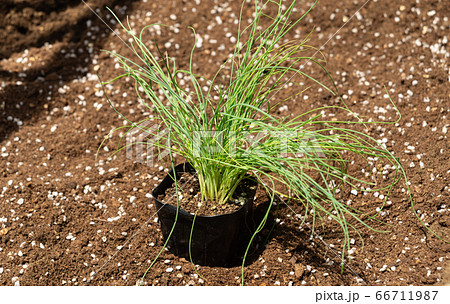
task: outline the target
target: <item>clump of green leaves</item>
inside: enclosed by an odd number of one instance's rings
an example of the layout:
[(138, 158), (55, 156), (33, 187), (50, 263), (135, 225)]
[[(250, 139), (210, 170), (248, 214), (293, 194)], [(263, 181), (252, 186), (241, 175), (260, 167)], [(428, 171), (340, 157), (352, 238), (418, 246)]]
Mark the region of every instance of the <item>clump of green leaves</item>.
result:
[[(309, 35), (301, 41), (285, 42), (284, 37), (305, 17), (312, 7), (300, 18), (292, 20), (296, 0), (283, 10), (282, 1), (269, 0), (260, 2), (255, 0), (255, 17), (249, 25), (242, 29), (242, 9), (236, 46), (233, 54), (212, 79), (206, 79), (209, 86), (205, 92), (201, 80), (206, 78), (193, 72), (194, 45), (191, 51), (189, 70), (178, 70), (174, 59), (163, 54), (156, 44), (158, 59), (143, 41), (143, 34), (151, 25), (145, 26), (139, 34), (135, 34), (129, 24), (121, 26), (133, 40), (132, 46), (137, 62), (113, 52), (109, 52), (121, 63), (124, 73), (111, 81), (127, 76), (134, 80), (139, 101), (155, 114), (145, 120), (153, 122), (156, 128), (141, 127), (143, 121), (134, 122), (118, 112), (129, 124), (127, 133), (137, 128), (149, 133), (149, 137), (156, 135), (156, 130), (164, 129), (163, 140), (151, 144), (182, 156), (195, 168), (199, 181), (203, 200), (215, 200), (222, 204), (226, 203), (246, 173), (250, 173), (259, 180), (273, 202), (277, 196), (304, 205), (304, 220), (312, 217), (313, 229), (318, 219), (330, 218), (340, 225), (344, 236), (343, 255), (349, 247), (350, 230), (358, 231), (357, 225), (371, 227), (364, 218), (361, 212), (337, 198), (337, 193), (347, 190), (384, 191), (387, 195), (402, 175), (401, 165), (385, 147), (364, 133), (344, 126), (361, 123), (346, 106), (320, 107), (296, 116), (277, 117), (271, 111), (276, 105), (277, 93), (284, 88), (290, 75), (296, 74), (321, 86), (333, 94), (337, 94), (333, 81), (323, 65), (323, 60), (309, 53), (319, 53), (307, 44)], [(389, 184), (381, 187), (372, 175), (361, 178), (348, 173), (349, 157), (361, 159), (368, 162), (383, 162), (388, 164), (393, 172)], [(303, 72), (302, 68), (308, 61), (321, 70), (332, 84), (331, 89), (315, 78)], [(323, 110), (342, 111), (349, 113), (350, 121), (327, 121), (322, 114)], [(189, 76), (191, 89), (179, 84), (179, 75)], [(268, 6), (275, 7), (275, 16), (264, 15)], [(271, 20), (264, 29), (260, 25), (262, 19)], [(257, 232), (263, 227), (267, 214)]]

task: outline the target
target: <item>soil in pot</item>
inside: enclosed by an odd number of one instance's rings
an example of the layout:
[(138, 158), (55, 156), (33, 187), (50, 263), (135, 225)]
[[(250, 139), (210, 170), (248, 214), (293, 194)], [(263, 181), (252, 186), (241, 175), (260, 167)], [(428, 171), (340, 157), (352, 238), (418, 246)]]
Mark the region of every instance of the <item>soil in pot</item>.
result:
[[(246, 201), (253, 198), (249, 196), (253, 193), (256, 188), (253, 180), (243, 179), (234, 193), (232, 198), (226, 204), (220, 204), (213, 200), (201, 201), (200, 185), (196, 174), (194, 173), (184, 172), (186, 173), (182, 173), (178, 181), (179, 185), (178, 191), (179, 199), (178, 203), (181, 209), (182, 209), (189, 213), (204, 216), (211, 216), (232, 213), (240, 209)], [(177, 204), (176, 193), (176, 187), (172, 187), (167, 189), (164, 196), (159, 197), (163, 203), (175, 205)]]

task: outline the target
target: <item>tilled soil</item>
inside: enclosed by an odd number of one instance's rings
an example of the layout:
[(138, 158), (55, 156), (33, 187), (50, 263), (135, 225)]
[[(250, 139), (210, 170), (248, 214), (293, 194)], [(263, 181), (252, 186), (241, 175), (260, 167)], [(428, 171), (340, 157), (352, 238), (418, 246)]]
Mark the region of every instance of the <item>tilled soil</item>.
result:
[[(237, 285), (241, 283), (241, 268), (195, 266), (165, 250), (150, 193), (165, 175), (168, 164), (166, 158), (148, 164), (123, 151), (108, 161), (118, 142), (118, 133), (95, 155), (104, 136), (125, 122), (108, 106), (97, 75), (104, 81), (119, 75), (117, 62), (101, 49), (112, 50), (130, 57), (129, 41), (105, 7), (111, 7), (122, 21), (128, 15), (130, 25), (137, 30), (150, 23), (166, 24), (170, 27), (156, 27), (146, 33), (149, 44), (155, 39), (162, 51), (175, 58), (178, 68), (188, 69), (194, 37), (188, 26), (192, 26), (198, 35), (192, 71), (210, 78), (232, 52), (236, 37), (241, 1), (107, 1), (31, 1), (8, 0), (0, 9), (3, 18), (0, 24), (0, 285), (135, 285), (161, 250), (162, 254), (144, 279), (145, 285)], [(272, 220), (264, 229), (259, 239), (267, 239), (267, 245), (249, 259), (244, 270), (244, 285), (434, 285), (449, 284), (450, 246), (424, 227), (429, 227), (442, 238), (450, 241), (450, 168), (448, 135), (450, 103), (448, 34), (450, 9), (444, 1), (321, 1), (287, 38), (294, 40), (302, 39), (315, 27), (308, 43), (320, 49), (327, 61), (326, 65), (347, 105), (367, 121), (378, 121), (382, 123), (350, 126), (370, 135), (386, 145), (402, 163), (409, 181), (415, 210), (409, 200), (404, 181), (396, 186), (378, 217), (383, 223), (372, 222), (372, 227), (389, 232), (381, 233), (358, 226), (363, 242), (353, 231), (349, 258), (342, 273), (340, 266), (342, 237), (338, 226), (327, 220), (313, 232), (310, 220), (302, 224), (303, 206), (278, 203), (271, 214)], [(276, 111), (276, 115), (295, 115), (323, 105), (341, 105), (337, 99), (306, 80), (299, 78), (309, 90), (282, 104)], [(132, 80), (124, 79), (104, 88), (116, 107), (135, 122), (150, 115), (150, 110), (139, 105)], [(375, 214), (387, 193), (358, 192), (356, 196), (348, 190), (343, 196), (351, 206)], [(256, 204), (257, 212), (265, 210), (268, 198), (259, 187)], [(326, 75), (306, 63), (305, 70), (326, 83)], [(350, 119), (344, 113), (338, 111), (323, 113), (331, 120)], [(280, 101), (296, 92), (293, 87), (276, 94)], [(312, 4), (299, 1), (296, 16), (300, 16)], [(387, 92), (402, 115), (398, 123), (386, 124), (399, 118), (389, 100)], [(355, 161), (348, 169), (362, 176), (360, 162)], [(252, 5), (243, 10), (244, 19), (252, 18)], [(383, 170), (369, 164), (369, 170), (383, 174)]]

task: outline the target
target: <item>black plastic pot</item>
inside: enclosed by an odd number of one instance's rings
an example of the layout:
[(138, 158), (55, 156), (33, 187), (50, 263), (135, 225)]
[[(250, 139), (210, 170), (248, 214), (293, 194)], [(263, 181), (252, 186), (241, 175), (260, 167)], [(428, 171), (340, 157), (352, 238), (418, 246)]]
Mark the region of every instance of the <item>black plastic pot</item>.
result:
[[(211, 216), (196, 216), (192, 234), (191, 247), (191, 253), (192, 259), (195, 264), (210, 266), (232, 266), (237, 265), (241, 262), (252, 231), (252, 219), (253, 202), (258, 184), (254, 178), (248, 177), (254, 185), (253, 189), (246, 189), (247, 196), (247, 200), (241, 208), (234, 212), (226, 214)], [(168, 246), (170, 251), (179, 257), (183, 257), (189, 260), (189, 242), (191, 230), (194, 219), (193, 215), (180, 208), (178, 211), (178, 216), (175, 228), (168, 242)], [(173, 169), (152, 192), (152, 194), (156, 207), (164, 239), (167, 239), (174, 223), (177, 211), (177, 207), (173, 205), (162, 203), (157, 197), (163, 196), (166, 190), (172, 187), (174, 182), (173, 178), (174, 174)], [(175, 170), (178, 180), (183, 172), (195, 173), (195, 171), (190, 164), (185, 163), (176, 166)]]

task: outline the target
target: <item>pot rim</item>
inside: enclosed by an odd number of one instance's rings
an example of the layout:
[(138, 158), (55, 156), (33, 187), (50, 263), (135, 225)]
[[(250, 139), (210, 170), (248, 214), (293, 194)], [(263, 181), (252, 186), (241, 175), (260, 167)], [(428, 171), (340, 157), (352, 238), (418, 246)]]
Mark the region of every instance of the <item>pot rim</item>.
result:
[[(169, 203), (165, 203), (159, 200), (153, 193), (164, 183), (166, 179), (171, 179), (170, 173), (173, 173), (173, 169), (168, 172), (161, 182), (152, 190), (151, 194), (153, 199), (163, 206), (158, 208), (157, 212), (163, 208), (167, 206), (174, 207), (180, 210), (177, 212), (182, 212), (193, 217), (200, 218), (217, 218), (232, 215), (241, 212), (242, 209), (247, 207), (249, 203), (252, 203), (255, 197), (256, 191), (259, 184), (258, 183), (255, 178), (248, 174), (243, 178), (247, 178), (255, 183), (255, 187), (253, 197), (247, 198), (244, 204), (238, 209), (232, 212), (222, 214), (212, 215), (195, 215), (175, 205)], [(192, 173), (193, 168), (190, 163), (186, 162), (174, 166), (175, 171), (182, 172)], [(181, 169), (184, 171), (179, 171)], [(172, 187), (173, 185), (169, 186)], [(173, 179), (172, 182), (173, 184)], [(253, 189), (252, 192), (253, 194)]]

